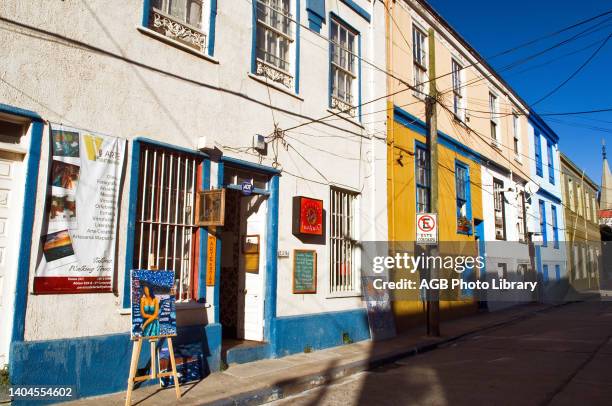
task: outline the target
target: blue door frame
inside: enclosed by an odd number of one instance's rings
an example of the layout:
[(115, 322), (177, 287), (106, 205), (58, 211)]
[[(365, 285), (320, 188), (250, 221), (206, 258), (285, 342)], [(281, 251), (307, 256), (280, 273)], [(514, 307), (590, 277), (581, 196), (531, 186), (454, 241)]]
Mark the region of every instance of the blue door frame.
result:
[[(278, 221), (279, 187), (280, 172), (274, 168), (229, 157), (223, 157), (218, 164), (217, 177), (217, 184), (219, 188), (225, 187), (224, 178), (225, 166), (264, 174), (270, 176), (268, 206), (266, 222), (267, 243), (266, 250), (266, 268), (264, 290), (264, 339), (269, 345), (266, 356), (275, 356), (276, 328), (275, 324), (276, 318), (277, 280), (277, 265), (276, 256), (278, 244)], [(219, 238), (217, 244), (216, 271), (214, 293), (214, 317), (215, 323), (220, 323), (220, 292), (221, 270), (222, 242)]]

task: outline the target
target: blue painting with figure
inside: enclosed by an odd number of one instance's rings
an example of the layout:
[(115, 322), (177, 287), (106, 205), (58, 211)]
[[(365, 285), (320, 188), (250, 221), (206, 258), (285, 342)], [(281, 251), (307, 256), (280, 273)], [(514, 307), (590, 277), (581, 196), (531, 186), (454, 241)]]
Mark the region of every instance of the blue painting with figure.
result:
[(174, 289), (174, 271), (131, 270), (131, 278), (132, 338), (145, 337), (176, 336), (176, 315)]

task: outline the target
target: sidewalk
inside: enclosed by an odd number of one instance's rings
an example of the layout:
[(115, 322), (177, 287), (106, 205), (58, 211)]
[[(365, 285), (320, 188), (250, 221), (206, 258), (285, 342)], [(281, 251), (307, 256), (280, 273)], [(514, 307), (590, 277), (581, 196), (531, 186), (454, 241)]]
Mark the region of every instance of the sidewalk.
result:
[[(156, 384), (135, 390), (132, 397), (132, 405), (162, 405), (169, 404), (192, 405), (257, 405), (292, 395), (368, 369), (374, 368), (399, 359), (432, 350), (441, 345), (461, 338), (470, 334), (521, 320), (556, 307), (552, 305), (536, 304), (528, 304), (492, 313), (480, 314), (442, 323), (441, 328), (443, 336), (438, 338), (424, 336), (424, 326), (413, 330), (393, 339), (381, 342), (366, 341), (313, 352), (296, 354), (282, 358), (262, 360), (245, 364), (232, 365), (225, 371), (213, 374), (198, 383), (181, 386), (182, 398), (177, 402), (173, 388), (161, 390)], [(65, 404), (74, 405), (119, 405), (125, 403), (124, 392), (109, 395), (85, 399)]]

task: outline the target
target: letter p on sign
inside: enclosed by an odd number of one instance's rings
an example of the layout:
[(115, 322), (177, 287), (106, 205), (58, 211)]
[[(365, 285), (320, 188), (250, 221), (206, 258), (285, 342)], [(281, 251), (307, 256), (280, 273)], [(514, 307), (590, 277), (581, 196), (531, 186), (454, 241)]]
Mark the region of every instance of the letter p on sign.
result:
[(416, 244), (437, 244), (438, 238), (438, 233), (437, 214), (427, 213), (420, 213), (416, 215)]

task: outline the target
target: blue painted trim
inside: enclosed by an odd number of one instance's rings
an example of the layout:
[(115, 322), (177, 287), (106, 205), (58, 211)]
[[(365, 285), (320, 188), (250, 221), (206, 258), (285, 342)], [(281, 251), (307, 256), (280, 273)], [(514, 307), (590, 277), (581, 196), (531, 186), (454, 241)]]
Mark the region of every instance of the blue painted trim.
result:
[(21, 115), (29, 118), (38, 117), (32, 123), (30, 140), (25, 177), (24, 200), (21, 227), (21, 235), (17, 267), (13, 321), (11, 342), (24, 341), (25, 324), (31, 251), (33, 230), (36, 205), (37, 186), (39, 174), (39, 164), (41, 157), (41, 147), (44, 125), (37, 113), (5, 105), (1, 105), (2, 111)]
[[(253, 188), (252, 190), (252, 194), (263, 195), (270, 195), (270, 192), (267, 190), (259, 188)], [(241, 185), (229, 184), (224, 186), (228, 189), (230, 189), (239, 191), (243, 191)]]
[[(206, 296), (206, 275), (207, 253), (208, 231), (206, 228), (200, 226), (199, 233), (200, 242), (199, 240), (199, 261), (198, 284), (198, 301), (205, 302)], [(204, 160), (202, 164), (202, 169), (201, 190), (210, 190), (210, 160)]]
[(359, 32), (358, 39), (358, 95), (358, 111), (359, 121), (362, 122), (362, 57), (361, 59), (362, 51), (362, 37)]
[(308, 14), (309, 28), (315, 32), (320, 33), (322, 25), (325, 21), (325, 0), (306, 0), (306, 10)]
[(134, 141), (145, 143), (155, 146), (163, 148), (172, 149), (172, 150), (205, 158), (209, 158), (208, 154), (195, 150), (184, 147), (171, 144), (143, 137), (135, 137)]
[(215, 36), (216, 28), (217, 4), (217, 0), (211, 0), (210, 7), (210, 21), (209, 25), (208, 48), (208, 53), (210, 56), (214, 56), (215, 45), (215, 41), (216, 35)]
[(553, 147), (551, 143), (547, 142), (547, 151), (548, 169), (549, 181), (553, 186), (555, 183), (554, 160), (553, 153)]
[[(216, 238), (216, 262), (214, 294), (213, 300), (214, 308), (214, 319), (215, 323), (221, 323), (220, 314), (220, 294), (221, 272), (222, 242), (220, 238), (220, 231), (217, 227), (215, 234)], [(224, 165), (223, 161), (219, 161), (217, 167), (217, 188), (223, 188), (224, 170)]]
[(276, 320), (277, 308), (276, 304), (277, 296), (277, 261), (278, 239), (279, 205), (279, 175), (275, 175), (270, 180), (270, 197), (268, 200), (268, 209), (266, 229), (266, 265), (265, 288), (264, 317), (264, 339), (272, 344), (272, 353), (276, 355), (276, 342), (277, 338), (276, 329)]
[(538, 274), (541, 274), (542, 272), (542, 264), (541, 251), (541, 247), (537, 245), (535, 247), (535, 255), (536, 269)]
[(547, 264), (544, 264), (543, 266), (542, 275), (542, 279), (544, 283), (548, 283), (549, 281), (549, 268)]
[(536, 175), (542, 178), (543, 174), (543, 170), (542, 153), (540, 132), (536, 130), (534, 133), (534, 151), (535, 155)]
[[(485, 228), (485, 222), (483, 219), (475, 228), (475, 232), (478, 237), (479, 256), (486, 258), (486, 251)], [(480, 269), (480, 273), (479, 277), (481, 281), (486, 281), (486, 260), (484, 266)]]
[(536, 127), (549, 139), (555, 144), (559, 142), (559, 137), (536, 112), (530, 109), (528, 119), (531, 124)]
[(0, 103), (0, 112), (12, 115), (15, 115), (28, 118), (34, 121), (43, 121), (40, 115), (33, 111), (12, 106), (6, 104)]
[(233, 348), (228, 350), (226, 356), (226, 361), (228, 365), (233, 364), (242, 364), (259, 360), (269, 358), (272, 356), (270, 344), (263, 344), (250, 347), (241, 347)]
[(542, 246), (545, 247), (547, 246), (547, 229), (546, 208), (545, 201), (540, 199), (539, 202), (539, 207), (540, 225), (542, 236)]
[(300, 0), (296, 0), (296, 22), (297, 20), (296, 29), (296, 48), (295, 71), (295, 93), (299, 95), (300, 87), (300, 57), (301, 35), (301, 9)]
[[(125, 390), (129, 369), (132, 347), (132, 342), (128, 333), (104, 335), (53, 340), (12, 342), (10, 362), (11, 381), (13, 385), (44, 385), (75, 386), (75, 397), (79, 398), (105, 394)], [(221, 336), (221, 326), (217, 323), (204, 326), (179, 327), (178, 339), (174, 343), (176, 349), (180, 348), (181, 341), (201, 344), (202, 354), (205, 360), (203, 373), (217, 372), (220, 368)], [(143, 369), (150, 360), (150, 349), (148, 340), (144, 340), (139, 367)], [(17, 404), (45, 404), (39, 401), (30, 403), (26, 402)], [(147, 384), (155, 384), (154, 380)]]
[(559, 264), (555, 264), (555, 274), (556, 280), (557, 282), (561, 280), (561, 275), (560, 266)]
[(279, 357), (302, 352), (308, 347), (315, 350), (338, 346), (343, 344), (343, 333), (347, 333), (350, 339), (356, 342), (369, 339), (370, 335), (366, 308), (352, 310), (282, 317), (276, 318), (276, 353)]
[(151, 9), (150, 0), (143, 0), (143, 6), (142, 25), (144, 27), (149, 27), (150, 9)]
[(251, 73), (256, 75), (256, 70), (257, 48), (257, 0), (252, 0), (252, 39), (251, 43), (252, 47), (251, 52)]
[(355, 1), (351, 0), (340, 0), (346, 5), (369, 23), (371, 22), (371, 17), (370, 13), (356, 3)]
[(552, 205), (551, 206), (551, 211), (553, 227), (553, 247), (556, 249), (560, 248), (559, 247), (559, 240), (558, 225), (557, 210), (556, 206)]
[[(328, 37), (329, 41), (328, 52), (328, 107), (331, 108), (332, 106), (332, 95), (333, 87), (332, 70), (332, 66), (331, 62), (333, 57), (331, 40), (332, 36), (332, 25), (331, 20), (329, 25), (328, 23)], [(331, 17), (331, 12), (330, 15)]]
[(537, 194), (549, 200), (558, 204), (561, 204), (561, 199), (555, 195), (545, 189), (541, 187), (538, 189)]
[(139, 181), (140, 149), (141, 140), (132, 140), (132, 159), (130, 167), (130, 187), (128, 199), (128, 209), (127, 216), (128, 220), (126, 246), (123, 295), (123, 309), (130, 308), (131, 303), (130, 288), (130, 271), (133, 267), (134, 261), (134, 248), (136, 221), (136, 216), (138, 196)]
[[(485, 164), (495, 168), (499, 171), (506, 174), (511, 173), (508, 169), (496, 163), (491, 161), (486, 157), (467, 146), (461, 143), (449, 135), (439, 130), (438, 132), (439, 144), (481, 165)], [(405, 127), (425, 137), (428, 136), (426, 123), (422, 120), (398, 106), (394, 106), (394, 120)]]
[[(419, 202), (418, 190), (419, 184), (416, 179), (417, 179), (417, 150), (419, 149), (424, 150), (428, 156), (429, 152), (427, 145), (415, 139), (414, 152), (414, 160), (415, 182), (415, 202), (416, 204), (415, 209), (418, 210)], [(427, 178), (429, 182), (428, 188), (429, 192), (429, 200), (431, 200), (431, 184), (430, 172), (429, 163), (429, 159), (427, 159)]]
[[(267, 166), (250, 162), (235, 158), (224, 156), (221, 159), (222, 162), (227, 164), (230, 166), (238, 166), (242, 168), (245, 168), (273, 175), (280, 174), (280, 171), (274, 168)], [(223, 177), (220, 180), (219, 186), (223, 186)]]
[[(470, 231), (468, 232), (461, 231), (457, 229), (458, 234), (468, 235), (472, 235), (474, 232), (474, 227), (472, 213), (471, 189), (470, 172), (470, 168), (468, 164), (459, 160), (460, 159), (455, 159), (455, 184), (456, 186), (457, 167), (461, 167), (465, 170), (466, 176), (465, 182), (467, 186), (466, 187), (466, 216), (471, 224)], [(457, 209), (455, 206), (456, 215), (456, 225), (458, 221), (458, 216)], [(457, 189), (456, 192), (455, 205), (456, 207), (457, 195)]]

